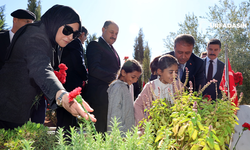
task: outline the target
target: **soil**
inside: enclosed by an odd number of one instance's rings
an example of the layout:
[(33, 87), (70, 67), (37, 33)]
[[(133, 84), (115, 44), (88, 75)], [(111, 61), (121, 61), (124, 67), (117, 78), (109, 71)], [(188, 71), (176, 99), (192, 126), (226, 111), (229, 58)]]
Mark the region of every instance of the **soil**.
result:
[(51, 127), (56, 127), (56, 125), (57, 124), (53, 123), (53, 121), (51, 121), (48, 117), (45, 117), (45, 119), (44, 126)]

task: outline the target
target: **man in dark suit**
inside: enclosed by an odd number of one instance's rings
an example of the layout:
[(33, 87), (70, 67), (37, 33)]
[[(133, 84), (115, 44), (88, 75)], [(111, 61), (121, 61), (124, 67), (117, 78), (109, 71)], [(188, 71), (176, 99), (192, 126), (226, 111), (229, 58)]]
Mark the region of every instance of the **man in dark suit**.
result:
[(29, 23), (34, 23), (32, 22), (36, 19), (36, 15), (33, 13), (27, 10), (21, 9), (19, 9), (11, 13), (11, 15), (13, 18), (13, 26), (11, 30), (10, 31), (6, 30), (4, 31), (0, 31), (0, 65), (0, 69), (1, 69), (4, 63), (5, 59), (5, 57), (7, 49), (11, 42), (14, 35), (18, 29), (25, 25)]
[[(181, 34), (176, 37), (174, 41), (174, 51), (170, 52), (169, 54), (176, 57), (178, 59), (179, 65), (178, 74), (182, 83), (184, 83), (186, 79), (186, 68), (185, 70), (186, 66), (189, 72), (188, 81), (192, 81), (194, 90), (197, 91), (204, 86), (205, 82), (204, 65), (204, 64), (203, 60), (192, 53), (195, 41), (192, 35), (186, 34)], [(189, 87), (189, 83), (187, 83), (188, 88)]]
[(220, 98), (221, 96), (221, 92), (219, 89), (219, 85), (221, 81), (223, 73), (224, 67), (224, 63), (222, 62), (217, 58), (221, 50), (221, 42), (217, 39), (211, 39), (207, 44), (207, 52), (208, 56), (205, 58), (203, 60), (205, 64), (205, 70), (206, 80), (207, 82), (213, 79), (217, 79), (217, 83), (213, 83), (202, 93), (205, 95), (211, 95), (212, 100), (216, 100), (216, 98)]
[(112, 21), (106, 21), (102, 29), (102, 35), (97, 42), (93, 41), (88, 44), (86, 52), (88, 64), (89, 77), (88, 82), (87, 101), (94, 110), (94, 114), (97, 120), (95, 125), (98, 132), (102, 132), (103, 133), (107, 131), (107, 122), (108, 100), (108, 95), (107, 90), (111, 82), (116, 79), (117, 73), (120, 68), (120, 59), (117, 52), (115, 50), (112, 45), (116, 40), (118, 34), (119, 28), (117, 24)]
[[(65, 47), (64, 46), (61, 58), (61, 63), (64, 63), (68, 68), (69, 69), (65, 72), (67, 73), (66, 80), (65, 84), (63, 85), (67, 91), (71, 91), (78, 87), (82, 87), (82, 93), (81, 94), (84, 98), (84, 87), (81, 86), (84, 84), (82, 83), (87, 81), (87, 71), (84, 63), (83, 50), (83, 46), (82, 46), (87, 38), (88, 30), (84, 27), (82, 27), (82, 34), (77, 38), (70, 43)], [(57, 127), (64, 127), (64, 130), (69, 130), (70, 132), (70, 126), (77, 126), (77, 122), (76, 117), (75, 117), (62, 107), (58, 107), (56, 111), (57, 119)]]

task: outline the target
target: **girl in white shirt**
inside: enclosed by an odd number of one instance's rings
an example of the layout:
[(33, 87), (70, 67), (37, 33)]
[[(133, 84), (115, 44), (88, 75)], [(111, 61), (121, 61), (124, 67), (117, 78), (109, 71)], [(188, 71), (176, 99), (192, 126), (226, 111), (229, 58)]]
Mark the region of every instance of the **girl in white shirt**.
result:
[[(134, 103), (135, 119), (136, 125), (144, 118), (148, 118), (148, 114), (143, 110), (147, 109), (150, 109), (152, 102), (153, 101), (157, 99), (167, 99), (165, 100), (172, 104), (174, 103), (171, 95), (175, 92), (173, 88), (173, 81), (177, 78), (178, 70), (178, 60), (174, 57), (171, 55), (167, 54), (162, 56), (161, 56), (158, 61), (157, 69), (157, 73), (159, 76), (159, 78), (149, 82), (145, 85), (142, 91)], [(179, 85), (179, 83), (176, 84)]]

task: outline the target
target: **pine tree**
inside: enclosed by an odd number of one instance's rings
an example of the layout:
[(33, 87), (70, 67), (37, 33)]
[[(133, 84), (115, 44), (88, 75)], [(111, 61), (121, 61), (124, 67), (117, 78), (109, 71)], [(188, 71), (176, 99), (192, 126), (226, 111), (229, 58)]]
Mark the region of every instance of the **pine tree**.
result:
[(144, 56), (144, 35), (141, 27), (138, 34), (138, 37), (135, 38), (134, 51), (133, 57), (142, 64)]
[(1, 6), (0, 7), (0, 30), (5, 29), (6, 25), (5, 20), (5, 14), (4, 13), (5, 9), (5, 5)]
[[(133, 57), (141, 64), (143, 63), (144, 53), (144, 35), (141, 27), (138, 34), (138, 37), (135, 38), (134, 51)], [(144, 75), (140, 76), (140, 77), (137, 82), (139, 83), (137, 84), (138, 83), (134, 84), (135, 91), (138, 91), (133, 94), (135, 94), (135, 98), (137, 97), (137, 93), (138, 95), (142, 89), (142, 76)]]
[[(93, 35), (90, 34), (89, 33), (85, 42), (85, 46), (87, 49), (88, 44), (92, 41), (98, 40), (97, 39), (96, 33), (92, 34)], [(86, 51), (84, 47), (83, 50), (83, 51), (85, 63), (86, 68), (88, 68), (87, 60), (86, 55)]]
[(148, 45), (148, 43), (147, 41), (144, 52), (143, 67), (143, 80), (146, 84), (149, 80), (151, 75), (150, 67), (150, 63), (151, 55), (150, 49)]
[(28, 2), (27, 6), (29, 7), (26, 9), (32, 12), (36, 15), (36, 20), (34, 21), (39, 21), (41, 17), (41, 5), (39, 4), (41, 4), (40, 0), (36, 1), (38, 0), (28, 0)]

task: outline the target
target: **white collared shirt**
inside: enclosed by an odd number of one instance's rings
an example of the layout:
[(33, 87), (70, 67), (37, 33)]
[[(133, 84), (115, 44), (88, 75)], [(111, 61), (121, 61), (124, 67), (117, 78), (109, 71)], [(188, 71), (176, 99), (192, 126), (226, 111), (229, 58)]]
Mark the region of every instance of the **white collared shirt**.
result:
[(182, 67), (184, 73), (185, 70), (185, 67), (187, 62), (184, 64), (183, 65), (183, 69)]
[[(212, 74), (213, 78), (215, 74), (216, 74), (217, 70), (217, 58), (213, 60), (213, 76)], [(207, 77), (209, 65), (210, 64), (210, 60), (207, 56), (206, 59), (206, 77)]]
[(14, 34), (10, 29), (9, 31), (10, 42), (11, 44)]
[(108, 46), (112, 49), (110, 45), (111, 44), (108, 44), (102, 36), (100, 37), (106, 42)]

